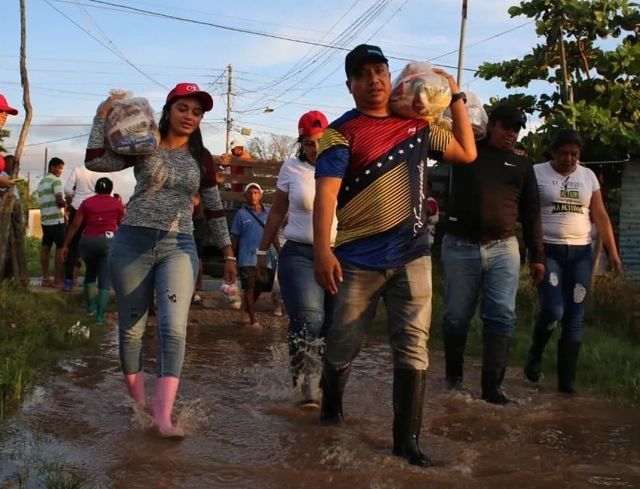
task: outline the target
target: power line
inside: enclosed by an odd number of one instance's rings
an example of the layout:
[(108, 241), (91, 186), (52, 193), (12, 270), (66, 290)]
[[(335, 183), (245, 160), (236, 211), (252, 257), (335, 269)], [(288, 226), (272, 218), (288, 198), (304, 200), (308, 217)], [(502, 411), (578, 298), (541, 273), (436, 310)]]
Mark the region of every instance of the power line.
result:
[[(263, 87), (257, 88), (257, 91), (266, 90), (275, 88), (279, 84), (283, 82), (291, 76), (302, 71), (307, 63), (312, 60), (313, 48), (309, 51), (299, 60), (284, 74)], [(360, 0), (356, 0), (345, 12), (323, 35), (320, 39), (320, 41), (326, 38), (333, 29), (353, 10)], [(315, 55), (322, 53), (321, 51)], [(329, 48), (323, 48), (326, 50)]]
[[(324, 48), (312, 56), (310, 54), (301, 60), (302, 64), (296, 72), (282, 78), (282, 83), (288, 79), (297, 78), (292, 84), (280, 90), (278, 94), (273, 95), (276, 98), (284, 96), (308, 79), (331, 61), (336, 52), (328, 48)], [(345, 46), (351, 43), (362, 32), (386, 9), (391, 0), (378, 0), (366, 10), (347, 28), (342, 30), (333, 40), (333, 45), (338, 45)], [(265, 93), (265, 96), (271, 96), (273, 91)], [(275, 88), (275, 83), (271, 88)]]
[[(535, 20), (532, 20), (493, 35), (481, 40), (465, 45), (466, 48), (478, 45), (485, 42), (496, 38), (531, 24), (535, 22)], [(459, 49), (456, 49), (429, 59), (426, 61), (433, 61), (445, 57), (449, 55), (458, 53)]]
[[(83, 137), (89, 136), (90, 133), (84, 133), (86, 134), (82, 134), (74, 136), (63, 138), (53, 140), (43, 141), (42, 142), (26, 144), (25, 147), (31, 147), (58, 142), (75, 139)], [(11, 150), (15, 149), (15, 147), (8, 147), (7, 150)]]
[[(406, 4), (408, 0), (405, 0), (400, 6), (399, 8), (395, 10), (391, 16), (367, 39), (367, 42), (374, 37), (386, 25), (399, 13)], [(306, 95), (311, 90), (308, 90), (281, 105), (276, 108), (279, 109), (293, 103)], [(324, 82), (332, 76), (340, 67), (340, 65), (320, 80), (320, 84)]]
[(44, 0), (47, 4), (74, 25), (92, 38), (104, 47), (113, 53), (124, 61), (130, 66), (149, 80), (158, 85), (168, 90), (168, 87), (153, 78), (146, 73), (135, 65), (118, 50), (113, 48), (106, 44), (77, 23), (63, 12), (52, 4), (50, 0)]
[[(102, 0), (86, 0), (92, 3), (117, 7), (123, 10), (132, 12), (143, 15), (148, 15), (188, 23), (216, 28), (236, 32), (293, 42), (303, 44), (328, 48), (343, 51), (349, 51), (353, 48), (336, 45), (297, 38), (279, 35), (271, 33), (258, 31), (209, 22), (172, 15), (110, 2)], [(415, 61), (411, 58), (395, 56), (388, 56), (388, 58), (400, 61)], [(446, 65), (438, 65), (447, 68), (455, 69), (458, 67)], [(468, 71), (476, 72), (478, 70), (465, 68)], [(61, 1), (59, 0), (50, 0), (53, 1)], [(49, 2), (49, 0), (44, 1)]]

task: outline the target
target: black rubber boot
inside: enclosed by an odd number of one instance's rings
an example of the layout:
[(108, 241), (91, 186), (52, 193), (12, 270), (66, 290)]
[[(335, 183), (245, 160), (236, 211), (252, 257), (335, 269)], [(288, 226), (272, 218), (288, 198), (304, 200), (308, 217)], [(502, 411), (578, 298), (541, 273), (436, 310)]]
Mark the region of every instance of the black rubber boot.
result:
[(430, 459), (422, 453), (419, 444), (419, 438), (421, 429), (425, 387), (426, 383), (426, 370), (401, 369), (397, 368), (394, 371), (393, 398), (394, 415), (393, 428), (393, 454), (405, 458), (410, 464), (423, 467), (429, 467), (433, 465)]
[(505, 375), (510, 343), (511, 339), (507, 336), (499, 335), (484, 334), (483, 339), (483, 363), (481, 375), (481, 383), (482, 393), (481, 398), (487, 402), (500, 405), (515, 404), (515, 401), (508, 399), (500, 387)]
[(532, 336), (532, 342), (524, 368), (524, 372), (527, 379), (532, 382), (538, 382), (541, 376), (541, 363), (544, 350), (553, 332), (553, 329), (549, 329), (547, 324), (543, 325), (536, 324)]
[(467, 335), (444, 335), (444, 345), (446, 372), (445, 386), (448, 390), (461, 389), (462, 387), (463, 376), (464, 354)]
[(569, 341), (561, 339), (558, 342), (557, 356), (558, 374), (558, 391), (563, 393), (572, 394), (576, 392), (574, 385), (576, 376), (577, 363), (581, 346), (581, 342)]
[(344, 421), (342, 406), (342, 399), (344, 390), (351, 368), (351, 364), (341, 369), (336, 369), (325, 363), (323, 367), (322, 377), (320, 381), (320, 385), (322, 389), (322, 397), (320, 415), (320, 423), (327, 425), (340, 424)]

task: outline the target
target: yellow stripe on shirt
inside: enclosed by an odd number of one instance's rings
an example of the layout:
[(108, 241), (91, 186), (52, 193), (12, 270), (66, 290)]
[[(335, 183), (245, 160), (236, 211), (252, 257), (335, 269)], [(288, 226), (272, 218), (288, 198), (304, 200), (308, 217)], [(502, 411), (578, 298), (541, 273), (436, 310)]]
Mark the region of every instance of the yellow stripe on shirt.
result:
[[(394, 169), (379, 177), (352, 199), (336, 213), (338, 221), (338, 231), (335, 245), (339, 246), (354, 240), (384, 232), (394, 227), (410, 216), (412, 210), (411, 195), (408, 170), (406, 164), (400, 164)], [(345, 227), (343, 223), (349, 223)]]
[(349, 147), (349, 143), (347, 139), (339, 132), (331, 128), (326, 128), (322, 136), (319, 141), (318, 156), (324, 151), (333, 147), (338, 146), (342, 146)]

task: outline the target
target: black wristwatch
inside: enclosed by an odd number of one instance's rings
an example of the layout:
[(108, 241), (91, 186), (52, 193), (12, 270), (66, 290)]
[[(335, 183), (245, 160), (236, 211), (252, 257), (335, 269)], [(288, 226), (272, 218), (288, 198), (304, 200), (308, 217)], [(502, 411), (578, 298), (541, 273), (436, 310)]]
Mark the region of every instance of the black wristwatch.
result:
[(451, 104), (452, 104), (461, 99), (462, 99), (465, 104), (466, 104), (467, 100), (466, 94), (465, 93), (461, 91), (462, 92), (453, 93), (451, 97)]

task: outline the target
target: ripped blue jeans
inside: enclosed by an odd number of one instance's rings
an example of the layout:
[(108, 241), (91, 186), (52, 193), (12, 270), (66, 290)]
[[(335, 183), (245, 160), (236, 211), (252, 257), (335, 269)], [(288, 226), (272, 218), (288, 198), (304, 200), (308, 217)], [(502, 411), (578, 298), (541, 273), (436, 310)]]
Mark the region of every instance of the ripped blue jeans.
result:
[(577, 342), (582, 341), (583, 325), (586, 309), (586, 300), (591, 278), (593, 260), (592, 255), (591, 245), (565, 245), (545, 243), (545, 278), (538, 287), (540, 310), (536, 323), (536, 328), (554, 328), (557, 321), (561, 323), (562, 329), (561, 338), (566, 341)]
[(298, 385), (300, 375), (311, 376), (320, 374), (323, 342), (320, 338), (324, 336), (332, 321), (333, 311), (333, 296), (325, 292), (323, 288), (315, 281), (313, 265), (313, 246), (289, 240), (284, 244), (278, 259), (278, 276), (283, 301), (290, 319), (288, 336), (292, 378), (294, 387)]
[(117, 300), (119, 319), (119, 351), (122, 368), (125, 374), (134, 374), (142, 370), (142, 340), (145, 330), (149, 311), (153, 305), (154, 291), (157, 303), (157, 334), (159, 345), (156, 369), (158, 377), (167, 376), (180, 377), (184, 357), (188, 315), (196, 277), (198, 260), (194, 239), (192, 235), (124, 225), (119, 228), (112, 245), (110, 256), (111, 277)]

